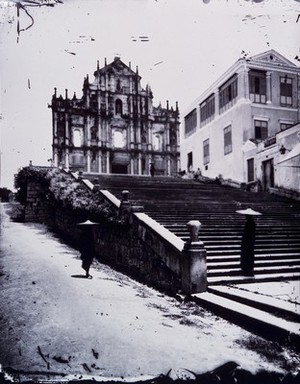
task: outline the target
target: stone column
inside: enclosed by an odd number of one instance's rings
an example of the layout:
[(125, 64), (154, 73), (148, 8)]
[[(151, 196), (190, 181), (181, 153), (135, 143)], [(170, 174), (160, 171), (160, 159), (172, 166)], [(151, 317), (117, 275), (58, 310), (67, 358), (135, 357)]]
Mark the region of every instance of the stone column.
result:
[(170, 176), (171, 174), (171, 164), (170, 155), (167, 155), (167, 176)]
[(122, 196), (121, 203), (119, 209), (119, 217), (121, 217), (125, 218), (129, 216), (131, 209), (131, 204), (128, 198), (129, 192), (128, 190), (123, 190), (122, 192)]
[(266, 102), (267, 104), (271, 104), (272, 103), (271, 98), (271, 72), (266, 72)]
[(101, 119), (99, 115), (98, 118), (98, 122), (97, 120), (98, 130), (98, 147), (102, 146), (102, 128)]
[(134, 149), (134, 145), (135, 139), (133, 122), (131, 120), (130, 125), (130, 149)]
[(148, 124), (148, 148), (147, 148), (149, 151), (152, 150), (152, 124), (150, 121)]
[(91, 139), (90, 124), (91, 126), (90, 121), (90, 116), (87, 116), (86, 121), (86, 132), (87, 146), (90, 146), (91, 144)]
[(168, 123), (166, 126), (166, 150), (170, 149), (170, 126)]
[(98, 157), (98, 173), (102, 173), (102, 154), (103, 153), (99, 152)]
[(69, 135), (70, 137), (69, 132), (69, 115), (67, 112), (65, 115), (65, 134), (66, 144), (69, 145)]
[(178, 173), (181, 168), (181, 165), (180, 158), (178, 155), (177, 160), (177, 171)]
[(249, 98), (249, 76), (248, 72), (249, 72), (248, 68), (246, 68), (244, 67), (240, 73), (238, 75), (238, 98), (248, 100)]
[(57, 149), (56, 147), (53, 151), (53, 163), (55, 167), (58, 167), (58, 156)]
[(54, 138), (57, 138), (57, 112), (53, 112), (53, 134)]
[(134, 158), (131, 157), (130, 162), (130, 174), (133, 175), (134, 175)]
[(106, 173), (109, 174), (110, 172), (110, 153), (111, 152), (107, 151), (106, 158)]
[(142, 158), (141, 153), (138, 153), (138, 175), (141, 175), (142, 173)]
[(250, 99), (250, 95), (249, 80), (249, 70), (247, 67), (244, 72), (244, 91), (245, 99), (249, 100)]
[(65, 154), (65, 167), (68, 171), (69, 169), (69, 150), (67, 147)]
[(207, 288), (207, 275), (206, 252), (203, 242), (199, 241), (198, 235), (201, 224), (199, 221), (194, 220), (187, 223), (187, 226), (190, 233), (190, 239), (185, 243), (183, 251), (182, 268), (182, 288), (185, 294), (189, 294), (196, 293), (205, 292)]
[(87, 157), (86, 155), (87, 163), (87, 172), (89, 173), (91, 169), (91, 157), (90, 150), (87, 150)]

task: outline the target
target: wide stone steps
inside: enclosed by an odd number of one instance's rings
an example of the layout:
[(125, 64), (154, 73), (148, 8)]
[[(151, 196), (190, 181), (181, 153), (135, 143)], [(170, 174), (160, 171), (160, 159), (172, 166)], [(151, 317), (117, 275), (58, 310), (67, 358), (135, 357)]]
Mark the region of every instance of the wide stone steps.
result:
[(260, 296), (251, 292), (246, 292), (235, 287), (221, 286), (210, 286), (207, 292), (192, 295), (193, 300), (198, 304), (216, 313), (232, 322), (234, 322), (267, 338), (292, 345), (299, 350), (300, 346), (299, 307), (299, 306), (270, 297)]
[(212, 277), (208, 277), (208, 286), (215, 285), (241, 284), (248, 283), (268, 282), (277, 281), (296, 280), (300, 280), (300, 273), (289, 272), (282, 273), (280, 270), (276, 273), (272, 274), (266, 273), (267, 274), (262, 274), (252, 277), (240, 275), (232, 276), (225, 274), (222, 276)]
[[(279, 270), (281, 273), (290, 272), (297, 273), (295, 272), (300, 273), (300, 265), (290, 266), (285, 264), (279, 267), (270, 265), (261, 267), (257, 266), (255, 266), (254, 271), (255, 276), (261, 274), (262, 274), (269, 273), (267, 274), (278, 273)], [(222, 276), (226, 274), (228, 276), (238, 276), (242, 273), (238, 267), (234, 268), (228, 268), (228, 267), (216, 269), (210, 269), (208, 264), (207, 276), (210, 277)]]
[(293, 278), (300, 275), (300, 203), (274, 196), (267, 193), (252, 193), (207, 182), (203, 183), (178, 178), (139, 176), (135, 177), (127, 175), (83, 175), (93, 181), (97, 176), (100, 189), (107, 189), (121, 200), (123, 190), (128, 190), (132, 205), (144, 206), (144, 212), (184, 241), (189, 240), (189, 233), (186, 225), (189, 220), (199, 220), (201, 224), (199, 237), (206, 247), (207, 252), (208, 280), (209, 284), (216, 284), (222, 281), (245, 281), (245, 277), (240, 275), (239, 262), (241, 238), (245, 221), (245, 217), (236, 213), (237, 210), (249, 207), (262, 213), (262, 216), (256, 217), (255, 278), (262, 280), (279, 279), (286, 277)]
[[(292, 260), (296, 262), (300, 260), (299, 255), (298, 253), (294, 253), (289, 252), (289, 253), (268, 254), (264, 254), (256, 255), (255, 260), (258, 261), (265, 261), (272, 260), (276, 261), (283, 260)], [(235, 254), (237, 255), (217, 255), (211, 256), (210, 254), (207, 258), (207, 262), (210, 263), (223, 263), (221, 262), (228, 263), (238, 261), (239, 263), (240, 259), (240, 255)]]
[[(287, 266), (285, 265), (294, 266), (300, 266), (300, 260), (289, 258), (285, 258), (287, 259), (275, 259), (257, 260), (256, 258), (255, 268), (257, 269), (260, 267), (266, 267)], [(238, 258), (237, 260), (225, 261), (213, 261), (209, 259), (207, 263), (208, 272), (213, 270), (227, 268), (234, 269), (238, 269), (240, 268), (240, 264)]]

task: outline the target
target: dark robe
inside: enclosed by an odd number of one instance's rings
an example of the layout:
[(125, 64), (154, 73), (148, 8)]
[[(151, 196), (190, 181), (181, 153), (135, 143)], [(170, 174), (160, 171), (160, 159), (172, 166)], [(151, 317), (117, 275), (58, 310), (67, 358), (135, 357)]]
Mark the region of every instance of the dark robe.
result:
[(155, 172), (155, 168), (153, 164), (151, 164), (150, 169), (150, 173), (152, 177), (154, 176)]
[(254, 264), (254, 254), (255, 236), (255, 232), (256, 226), (254, 220), (252, 216), (247, 216), (247, 220), (244, 228), (241, 246), (241, 268), (243, 273), (247, 275), (248, 274), (253, 274)]
[(82, 230), (81, 243), (81, 252), (82, 268), (88, 273), (91, 265), (93, 261), (95, 255), (94, 244), (94, 239), (93, 235), (92, 228), (88, 227), (86, 227)]

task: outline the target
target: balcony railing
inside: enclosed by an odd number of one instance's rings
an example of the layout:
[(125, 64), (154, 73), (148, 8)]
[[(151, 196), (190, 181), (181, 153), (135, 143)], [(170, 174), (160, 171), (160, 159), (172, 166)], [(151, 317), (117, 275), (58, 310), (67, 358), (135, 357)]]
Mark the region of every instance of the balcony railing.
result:
[(276, 144), (276, 136), (275, 136), (268, 138), (264, 140), (264, 146), (265, 148), (273, 145)]

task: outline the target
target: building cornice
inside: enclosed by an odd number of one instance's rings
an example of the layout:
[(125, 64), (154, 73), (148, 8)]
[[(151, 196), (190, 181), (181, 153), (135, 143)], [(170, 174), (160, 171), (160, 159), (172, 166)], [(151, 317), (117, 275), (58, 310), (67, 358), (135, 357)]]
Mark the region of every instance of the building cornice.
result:
[[(288, 74), (294, 74), (300, 76), (300, 68), (295, 65), (274, 50), (271, 50), (255, 56), (249, 59), (243, 58), (239, 59), (231, 66), (220, 76), (199, 96), (183, 111), (183, 116), (186, 116), (192, 109), (196, 108), (208, 97), (212, 94), (216, 92), (220, 86), (224, 83), (232, 76), (236, 73), (239, 75), (243, 72), (252, 69), (274, 72), (284, 72)], [(265, 61), (257, 61), (262, 57), (268, 54), (272, 54), (276, 55), (286, 63), (271, 62)], [(291, 63), (290, 65), (287, 63)]]

